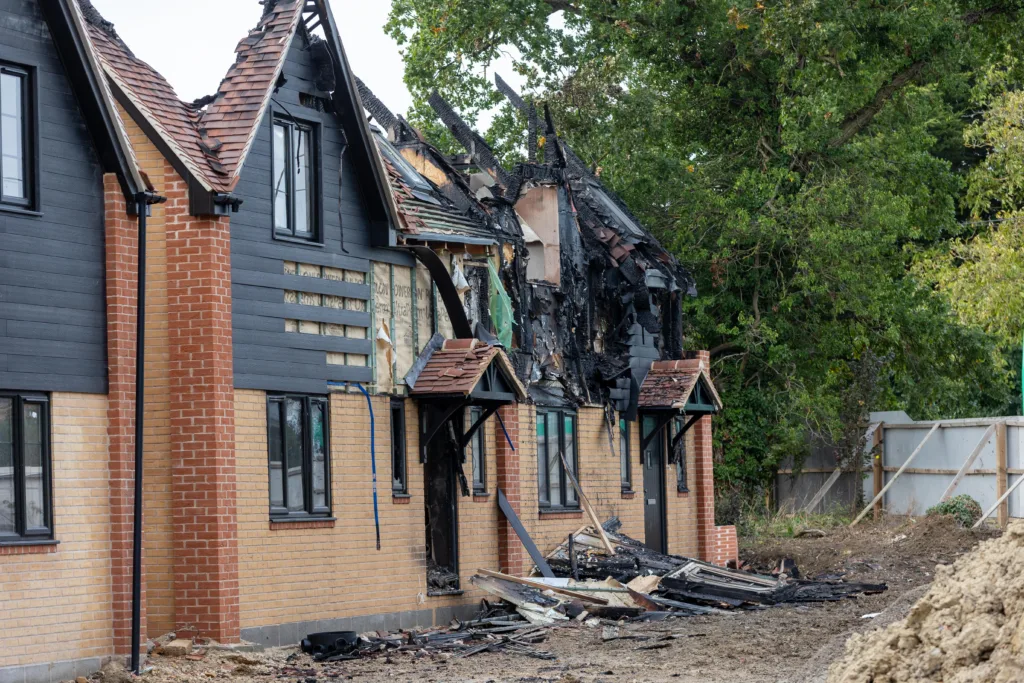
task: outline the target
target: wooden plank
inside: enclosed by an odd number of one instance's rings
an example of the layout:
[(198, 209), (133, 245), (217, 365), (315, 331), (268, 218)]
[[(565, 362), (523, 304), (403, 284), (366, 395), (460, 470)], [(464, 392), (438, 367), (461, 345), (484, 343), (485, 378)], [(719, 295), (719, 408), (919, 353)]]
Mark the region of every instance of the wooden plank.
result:
[(543, 576), (549, 578), (555, 578), (555, 575), (542, 554), (526, 530), (515, 511), (510, 504), (503, 490), (499, 488), (497, 493), (499, 508), (526, 549), (531, 558)]
[(998, 508), (998, 522), (1001, 528), (1006, 528), (1009, 519), (1008, 508), (1008, 503), (1004, 495), (1007, 489), (1007, 427), (1004, 421), (996, 426), (997, 493), (1003, 501)]
[(524, 578), (520, 578), (486, 569), (478, 569), (477, 574), (488, 577), (504, 580), (537, 589), (543, 591), (551, 591), (584, 602), (601, 605), (608, 605), (609, 601), (607, 599), (557, 586), (548, 585), (544, 583)]
[(568, 479), (575, 490), (581, 504), (593, 523), (604, 547), (610, 555), (614, 556), (616, 552), (607, 535), (598, 516), (583, 492), (573, 472), (569, 467), (564, 454), (560, 454), (564, 469)]
[(991, 516), (993, 512), (1005, 502), (1008, 498), (1024, 481), (1024, 477), (1020, 477), (990, 508), (986, 511), (974, 526), (975, 529), (981, 526), (986, 519)]
[(979, 442), (970, 454), (945, 491), (939, 502), (941, 503), (950, 499), (963, 478), (971, 468), (993, 435), (996, 431), (996, 426), (992, 425), (986, 431)]
[(810, 513), (821, 501), (838, 480), (843, 472), (838, 466), (811, 500), (803, 509), (803, 513)]
[(851, 524), (851, 528), (857, 525), (867, 514), (873, 507), (883, 499), (884, 495), (922, 450), (927, 443), (935, 433), (939, 430), (942, 425), (941, 423), (936, 423), (909, 457), (900, 469), (865, 508)]

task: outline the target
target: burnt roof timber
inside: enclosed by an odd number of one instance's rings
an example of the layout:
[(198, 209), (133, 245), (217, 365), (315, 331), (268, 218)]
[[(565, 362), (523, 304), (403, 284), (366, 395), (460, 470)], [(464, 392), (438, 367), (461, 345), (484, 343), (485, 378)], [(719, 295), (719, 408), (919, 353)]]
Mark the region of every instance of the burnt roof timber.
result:
[(514, 184), (514, 177), (508, 171), (503, 168), (490, 147), (482, 137), (478, 134), (458, 115), (450, 105), (438, 92), (434, 90), (429, 99), (429, 103), (442, 122), (452, 133), (455, 138), (470, 154), (475, 162), (494, 176), (501, 184), (506, 189)]

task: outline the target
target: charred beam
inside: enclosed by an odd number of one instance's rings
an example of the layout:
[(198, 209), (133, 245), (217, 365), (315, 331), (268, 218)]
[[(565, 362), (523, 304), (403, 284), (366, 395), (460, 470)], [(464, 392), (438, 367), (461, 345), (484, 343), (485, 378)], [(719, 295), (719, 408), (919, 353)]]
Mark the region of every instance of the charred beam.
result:
[(504, 188), (508, 188), (514, 184), (514, 177), (504, 169), (485, 140), (478, 134), (461, 118), (441, 95), (435, 91), (430, 96), (429, 103), (445, 126), (449, 129), (458, 142), (468, 151), (474, 162), (493, 176)]

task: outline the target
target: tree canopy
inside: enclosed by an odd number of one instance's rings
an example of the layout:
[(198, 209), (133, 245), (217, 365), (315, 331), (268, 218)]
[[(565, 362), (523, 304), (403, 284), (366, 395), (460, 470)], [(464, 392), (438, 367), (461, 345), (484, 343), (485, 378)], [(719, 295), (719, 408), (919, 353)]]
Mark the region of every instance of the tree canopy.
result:
[[(500, 99), (491, 82), (491, 66), (509, 54), (530, 96), (551, 106), (559, 132), (696, 275), (701, 295), (686, 303), (688, 348), (709, 348), (726, 408), (716, 427), (717, 475), (722, 482), (754, 487), (767, 481), (780, 459), (803, 452), (810, 431), (836, 440), (871, 409), (904, 409), (917, 419), (998, 414), (1013, 409), (1019, 377), (1007, 368), (1007, 339), (1022, 330), (1017, 320), (998, 330), (998, 309), (1014, 292), (1011, 278), (992, 298), (987, 319), (956, 299), (985, 290), (986, 272), (964, 276), (963, 264), (988, 268), (988, 257), (969, 249), (1009, 250), (1013, 271), (1024, 269), (1024, 230), (1010, 222), (1001, 244), (973, 226), (1023, 199), (1021, 105), (999, 97), (1021, 82), (1013, 55), (1023, 37), (1022, 0), (394, 0), (388, 29), (405, 50), (407, 83), (420, 103), (436, 88), (467, 116), (501, 105), (487, 136), (508, 162), (522, 156), (526, 122)], [(437, 141), (446, 134), (422, 103), (409, 115)], [(1009, 126), (1013, 143), (998, 136)]]

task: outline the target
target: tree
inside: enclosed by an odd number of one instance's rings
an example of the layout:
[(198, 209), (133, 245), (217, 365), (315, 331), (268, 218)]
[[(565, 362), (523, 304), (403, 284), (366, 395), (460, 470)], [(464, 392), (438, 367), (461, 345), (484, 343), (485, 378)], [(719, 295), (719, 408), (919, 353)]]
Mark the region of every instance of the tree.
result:
[[(933, 258), (950, 240), (964, 236), (961, 222), (968, 181), (986, 152), (963, 144), (978, 102), (972, 86), (1019, 43), (1021, 0), (985, 4), (970, 0), (848, 2), (837, 0), (394, 0), (389, 29), (405, 50), (408, 86), (421, 101), (435, 87), (470, 117), (499, 103), (487, 70), (501, 54), (511, 54), (530, 95), (551, 105), (562, 134), (697, 276), (701, 296), (687, 304), (689, 348), (709, 348), (726, 407), (716, 431), (719, 481), (752, 486), (764, 483), (782, 458), (804, 450), (809, 431), (839, 440), (852, 418), (843, 400), (865, 357), (887, 360), (877, 373), (877, 408), (904, 408), (917, 418), (967, 416), (1006, 410), (1010, 388), (993, 338), (955, 313), (913, 265), (923, 253)], [(520, 156), (525, 123), (505, 106), (487, 133), (493, 145), (510, 161)], [(434, 126), (421, 107), (410, 114), (419, 125)]]

